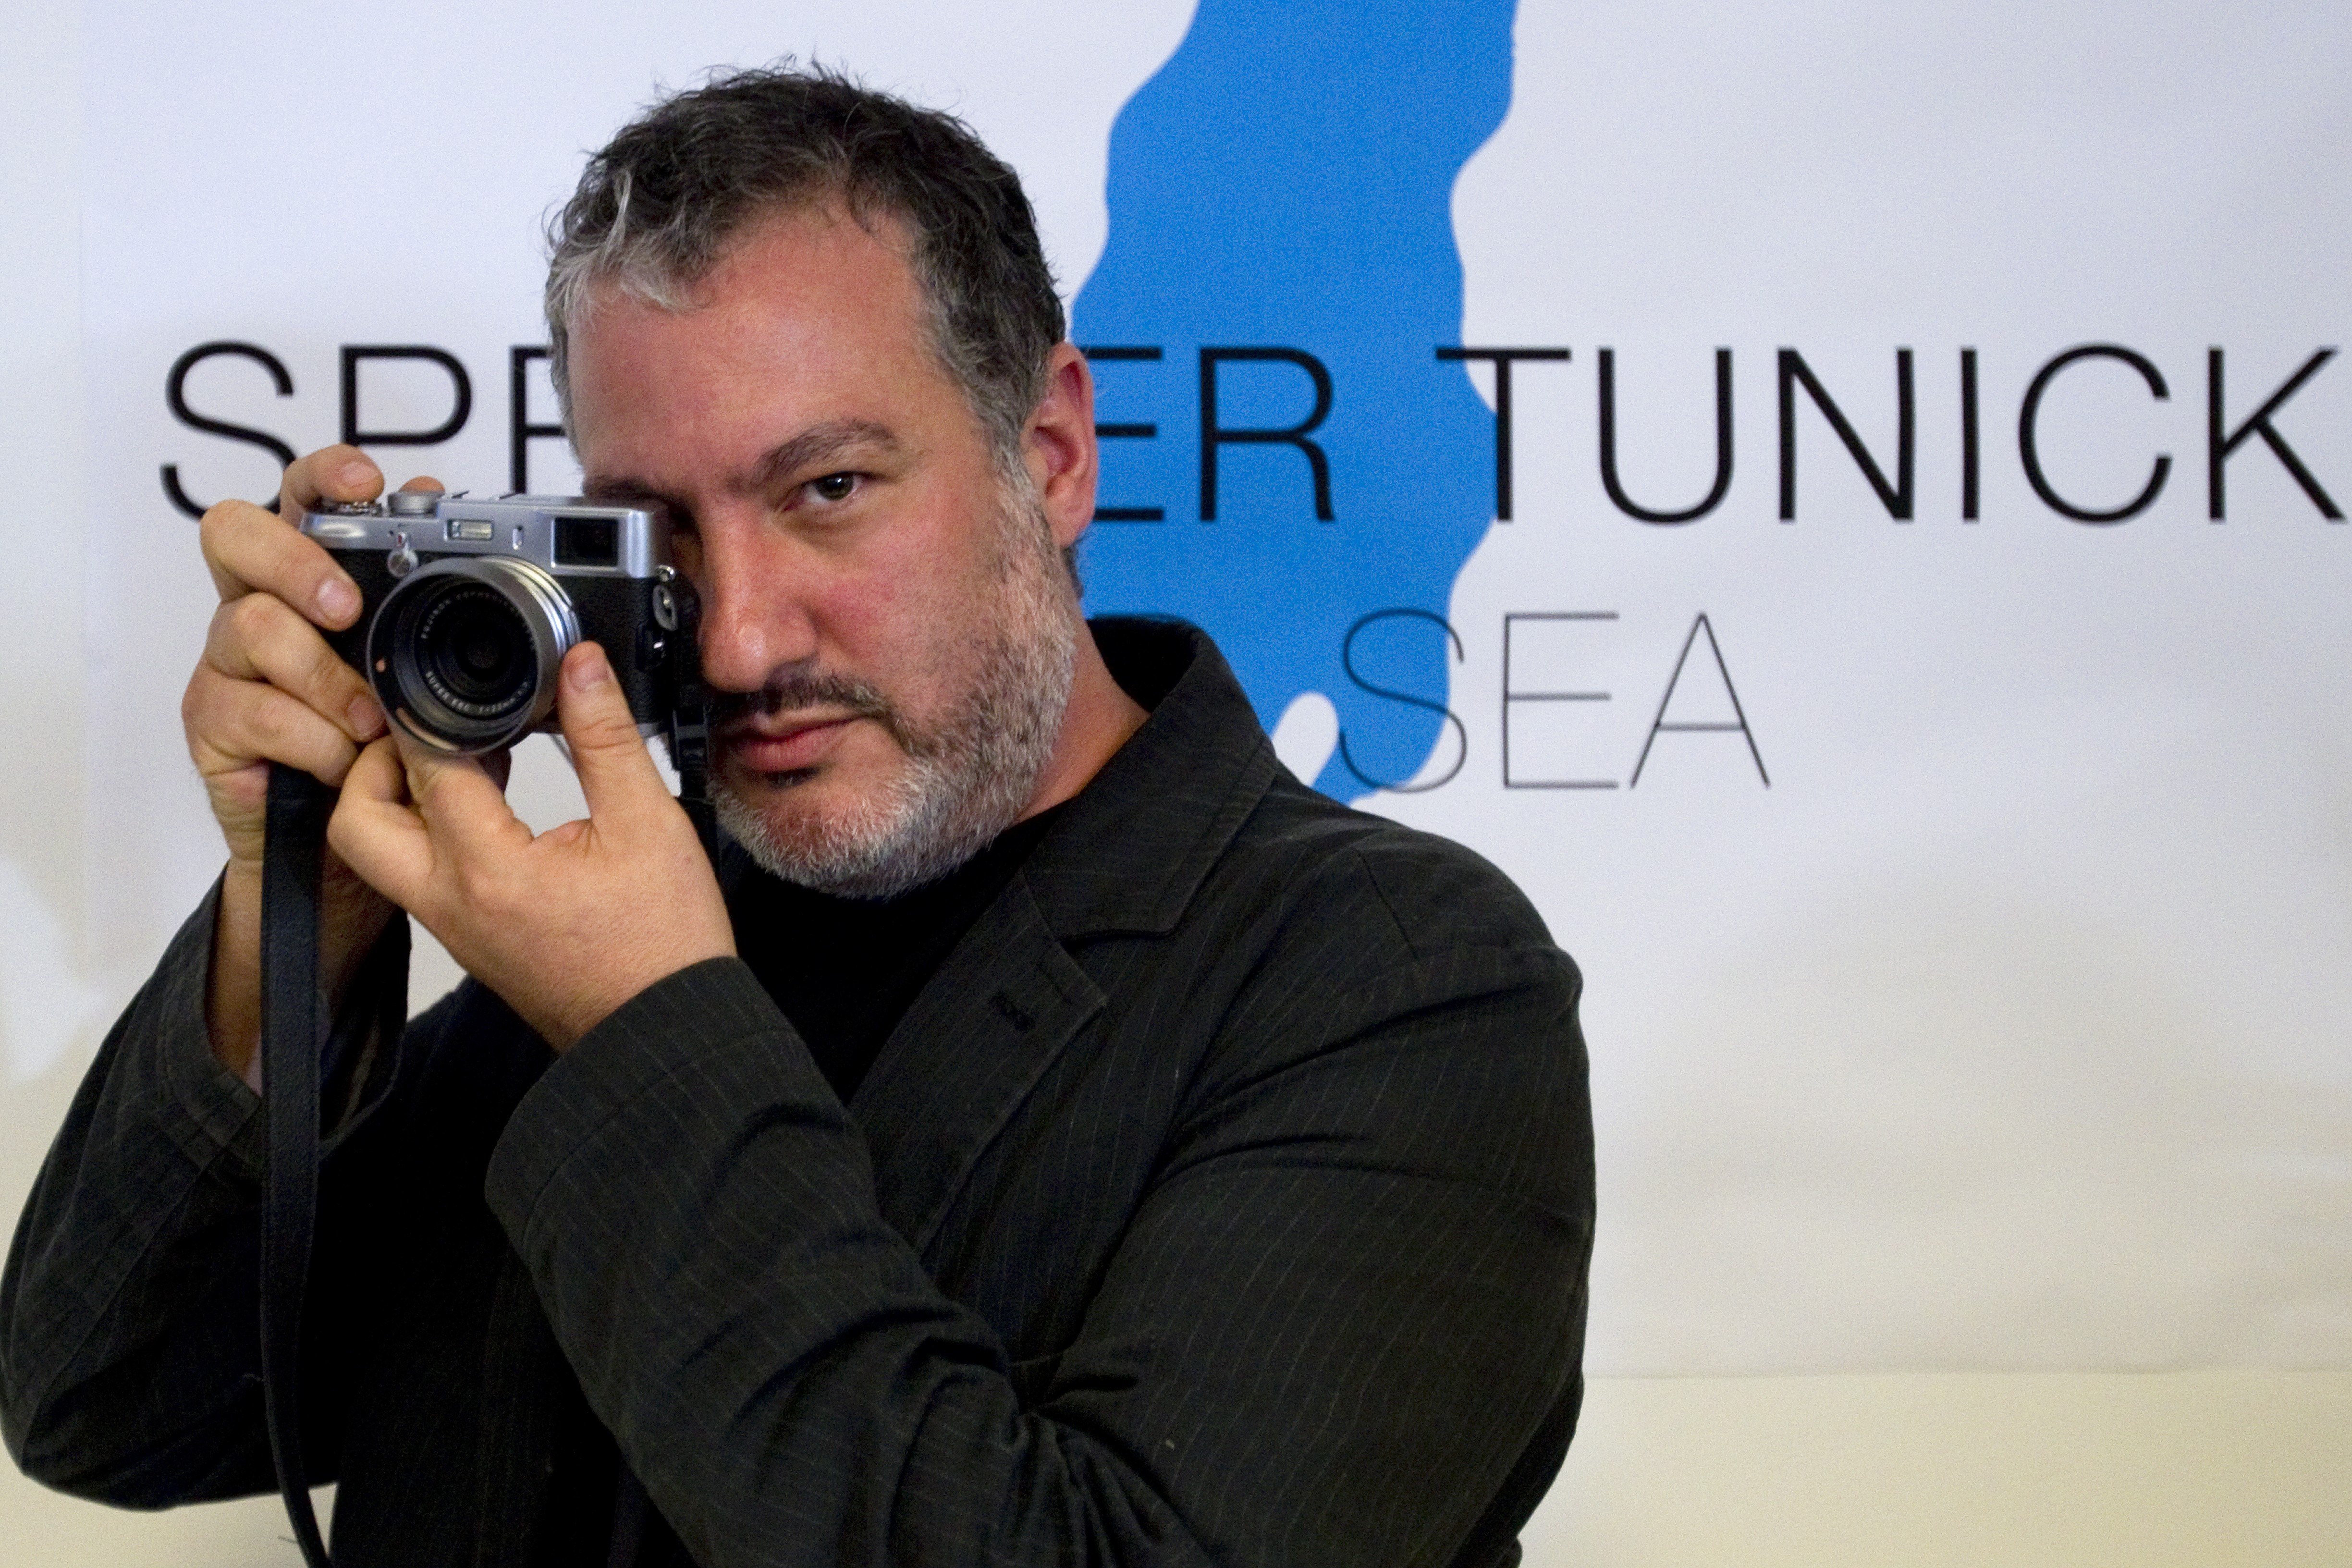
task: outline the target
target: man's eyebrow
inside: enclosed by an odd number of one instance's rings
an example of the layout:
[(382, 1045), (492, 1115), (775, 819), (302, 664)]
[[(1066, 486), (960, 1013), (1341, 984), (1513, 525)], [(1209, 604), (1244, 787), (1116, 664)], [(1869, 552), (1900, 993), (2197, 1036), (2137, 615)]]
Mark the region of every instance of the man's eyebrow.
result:
[(879, 448), (884, 455), (896, 453), (901, 446), (897, 437), (886, 426), (872, 421), (853, 419), (829, 422), (813, 426), (772, 448), (737, 488), (751, 491), (763, 491), (800, 473), (824, 466), (858, 448)]
[(582, 492), (584, 499), (622, 505), (641, 502), (648, 502), (674, 505), (673, 499), (655, 487), (643, 481), (625, 477), (601, 478), (592, 476), (583, 478)]
[[(887, 456), (901, 451), (903, 444), (888, 427), (870, 420), (832, 421), (813, 426), (770, 449), (743, 475), (731, 481), (729, 488), (740, 493), (761, 492), (798, 473), (826, 465), (860, 447)], [(682, 510), (677, 498), (655, 484), (626, 475), (585, 477), (582, 493), (590, 499), (625, 504), (636, 501), (659, 502)]]

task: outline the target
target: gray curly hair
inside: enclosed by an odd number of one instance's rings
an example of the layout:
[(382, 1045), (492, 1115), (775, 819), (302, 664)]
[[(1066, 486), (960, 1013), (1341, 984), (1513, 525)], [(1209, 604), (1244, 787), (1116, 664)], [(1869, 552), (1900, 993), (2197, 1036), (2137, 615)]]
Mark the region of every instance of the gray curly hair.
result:
[(887, 215), (905, 223), (915, 243), (910, 263), (926, 301), (929, 346), (982, 423), (1000, 465), (1017, 464), (1022, 433), (1042, 394), (1047, 359), (1066, 331), (1064, 312), (1019, 178), (959, 120), (865, 88), (824, 67), (797, 68), (788, 60), (769, 68), (727, 71), (654, 105), (591, 158), (575, 194), (550, 223), (545, 310), (551, 336), (551, 373), (568, 428), (570, 423), (569, 332), (591, 285), (607, 279), (654, 303), (677, 310), (744, 225), (777, 208), (839, 198), (862, 225)]

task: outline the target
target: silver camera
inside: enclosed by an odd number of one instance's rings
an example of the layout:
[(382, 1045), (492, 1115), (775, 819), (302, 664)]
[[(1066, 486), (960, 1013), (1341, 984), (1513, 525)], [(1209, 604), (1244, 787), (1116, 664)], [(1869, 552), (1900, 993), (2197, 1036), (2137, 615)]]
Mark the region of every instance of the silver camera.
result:
[(579, 641), (601, 644), (643, 732), (664, 732), (679, 768), (700, 764), (699, 686), (693, 591), (670, 562), (670, 521), (659, 507), (523, 494), (486, 500), (433, 491), (399, 491), (372, 503), (331, 503), (304, 515), (300, 530), (332, 552), (360, 588), (364, 607), (354, 626), (329, 641), (369, 682), (387, 715), (415, 739), (447, 753), (479, 754), (509, 746), (533, 730), (553, 730), (558, 668), (565, 653)]

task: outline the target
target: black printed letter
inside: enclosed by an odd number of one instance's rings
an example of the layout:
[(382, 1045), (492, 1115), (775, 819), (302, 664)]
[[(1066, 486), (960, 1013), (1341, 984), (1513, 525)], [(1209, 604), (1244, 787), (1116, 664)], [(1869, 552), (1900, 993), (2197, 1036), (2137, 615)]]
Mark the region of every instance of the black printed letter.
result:
[(2220, 521), (2225, 517), (2224, 463), (2250, 435), (2258, 433), (2327, 521), (2343, 521), (2344, 514), (2270, 423), (2271, 416), (2336, 352), (2323, 347), (2232, 433), (2224, 437), (2223, 350), (2216, 346), (2209, 350), (2209, 520)]
[(1732, 353), (1727, 347), (1716, 350), (1716, 410), (1717, 468), (1712, 489), (1699, 504), (1680, 511), (1653, 511), (1632, 501), (1622, 488), (1617, 469), (1613, 348), (1599, 350), (1598, 381), (1601, 473), (1606, 491), (1618, 509), (1639, 521), (1659, 524), (1678, 524), (1704, 517), (1719, 504), (1727, 493), (1733, 473)]
[[(351, 445), (428, 446), (451, 438), (462, 428), (470, 415), (472, 397), (469, 376), (458, 360), (446, 351), (426, 345), (344, 345), (341, 351), (341, 440)], [(452, 378), (455, 396), (452, 414), (439, 426), (425, 431), (363, 431), (358, 424), (358, 369), (363, 360), (422, 360), (441, 365)]]
[[(1318, 444), (1307, 438), (1327, 418), (1333, 402), (1333, 386), (1328, 371), (1318, 359), (1300, 350), (1280, 347), (1203, 347), (1199, 351), (1201, 423), (1200, 491), (1202, 521), (1216, 520), (1218, 447), (1223, 444), (1291, 444), (1302, 450), (1311, 468), (1315, 516), (1318, 521), (1334, 521), (1327, 457)], [(1317, 396), (1311, 414), (1297, 425), (1283, 427), (1227, 429), (1217, 422), (1217, 367), (1221, 363), (1276, 361), (1297, 364), (1311, 376)]]
[(529, 443), (532, 438), (562, 437), (565, 433), (562, 424), (532, 423), (529, 418), (529, 381), (526, 370), (531, 363), (549, 358), (549, 349), (516, 344), (510, 348), (509, 386), (510, 397), (509, 436), (510, 456), (509, 489), (516, 493), (529, 492)]
[(1962, 348), (1959, 360), (1962, 422), (1962, 521), (1974, 522), (1979, 520), (1979, 453), (1978, 353), (1975, 348)]
[[(1082, 346), (1080, 353), (1089, 363), (1114, 362), (1159, 362), (1163, 356), (1160, 346)], [(1097, 505), (1092, 521), (1118, 522), (1160, 522), (1165, 518), (1162, 507), (1117, 507)], [(1118, 438), (1144, 439), (1157, 438), (1158, 426), (1150, 423), (1097, 423), (1094, 430), (1098, 440)]]
[(1896, 349), (1898, 407), (1897, 480), (1891, 488), (1855, 431), (1796, 350), (1783, 347), (1779, 353), (1778, 370), (1780, 461), (1779, 518), (1784, 522), (1795, 520), (1796, 441), (1794, 420), (1794, 386), (1800, 382), (1836, 432), (1895, 521), (1910, 521), (1914, 514), (1915, 404), (1911, 349)]
[(2068, 350), (2046, 363), (2031, 382), (2021, 405), (2019, 428), (2020, 455), (2029, 482), (2044, 503), (2066, 517), (2086, 523), (2111, 524), (2137, 515), (2154, 502), (2168, 478), (2171, 458), (2168, 454), (2156, 457), (2148, 481), (2135, 499), (2120, 507), (2105, 510), (2079, 508), (2060, 497), (2047, 480), (2040, 461), (2037, 431), (2039, 405), (2055, 374), (2071, 363), (2085, 358), (2110, 358), (2123, 362), (2138, 372), (2157, 401), (2168, 400), (2168, 388), (2154, 363), (2130, 349), (2106, 344), (2090, 344)]
[(1437, 360), (1453, 362), (1481, 360), (1492, 363), (1495, 374), (1496, 461), (1496, 515), (1498, 521), (1513, 521), (1511, 366), (1514, 361), (1568, 361), (1571, 353), (1565, 348), (1438, 347), (1434, 350)]
[[(268, 433), (196, 414), (186, 405), (184, 384), (190, 371), (202, 361), (218, 355), (240, 356), (255, 361), (270, 373), (278, 396), (291, 396), (294, 389), (290, 375), (278, 358), (257, 345), (238, 342), (220, 341), (202, 344), (181, 354), (168, 372), (166, 384), (167, 407), (179, 421), (193, 428), (262, 447), (276, 456), (282, 469), (296, 459), (291, 447)], [(200, 519), (206, 508), (187, 496), (179, 479), (178, 464), (165, 463), (160, 470), (164, 493), (175, 507), (192, 519)], [(275, 496), (266, 506), (273, 510), (278, 503)]]
[(1376, 611), (1360, 617), (1349, 628), (1342, 643), (1343, 668), (1351, 681), (1361, 689), (1439, 714), (1454, 731), (1458, 750), (1453, 764), (1441, 776), (1421, 784), (1377, 780), (1369, 776), (1358, 766), (1349, 752), (1344, 729), (1339, 734), (1338, 748), (1344, 767), (1367, 787), (1398, 793), (1422, 793), (1443, 786), (1459, 773), (1467, 756), (1466, 729), (1459, 718), (1442, 703), (1375, 684), (1364, 679), (1353, 664), (1353, 648), (1357, 637), (1370, 626), (1385, 619), (1410, 618), (1432, 622), (1444, 632), (1457, 663), (1465, 658), (1462, 641), (1450, 625), (1439, 616), (1418, 608), (1398, 607)]
[[(1677, 659), (1652, 727), (1627, 787), (1636, 787), (1655, 741), (1662, 732), (1738, 732), (1745, 740), (1764, 786), (1769, 789), (1770, 782), (1706, 615), (1698, 614)], [(1702, 633), (1706, 635), (1723, 695), (1728, 702), (1728, 718), (1669, 720), (1668, 716), (1695, 642)]]

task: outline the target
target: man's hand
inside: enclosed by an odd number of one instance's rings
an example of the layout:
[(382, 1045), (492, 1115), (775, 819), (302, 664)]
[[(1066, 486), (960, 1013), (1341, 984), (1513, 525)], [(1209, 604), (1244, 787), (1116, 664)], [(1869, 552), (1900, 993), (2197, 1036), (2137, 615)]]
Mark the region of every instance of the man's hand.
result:
[(644, 988), (694, 963), (736, 952), (724, 901), (689, 819), (667, 793), (600, 647), (585, 643), (571, 649), (562, 665), (557, 710), (591, 815), (536, 836), (509, 809), (497, 783), (475, 761), (437, 756), (402, 734), (369, 744), (351, 772), (328, 836), (331, 846), (361, 877), (425, 924), (468, 973), (492, 989), (559, 1052)]
[[(221, 600), (182, 703), (185, 739), (229, 848), (207, 999), (207, 1023), (215, 1059), (258, 1089), (260, 885), (268, 764), (278, 762), (308, 771), (331, 786), (341, 784), (362, 745), (385, 731), (384, 718), (359, 673), (334, 655), (321, 632), (349, 627), (362, 611), (359, 591), (324, 549), (291, 526), (320, 500), (371, 500), (383, 489), (383, 474), (358, 448), (341, 445), (312, 453), (288, 467), (278, 514), (233, 500), (211, 508), (201, 521), (201, 550)], [(320, 973), (331, 996), (339, 998), (350, 974), (395, 911), (330, 855), (322, 882)]]

